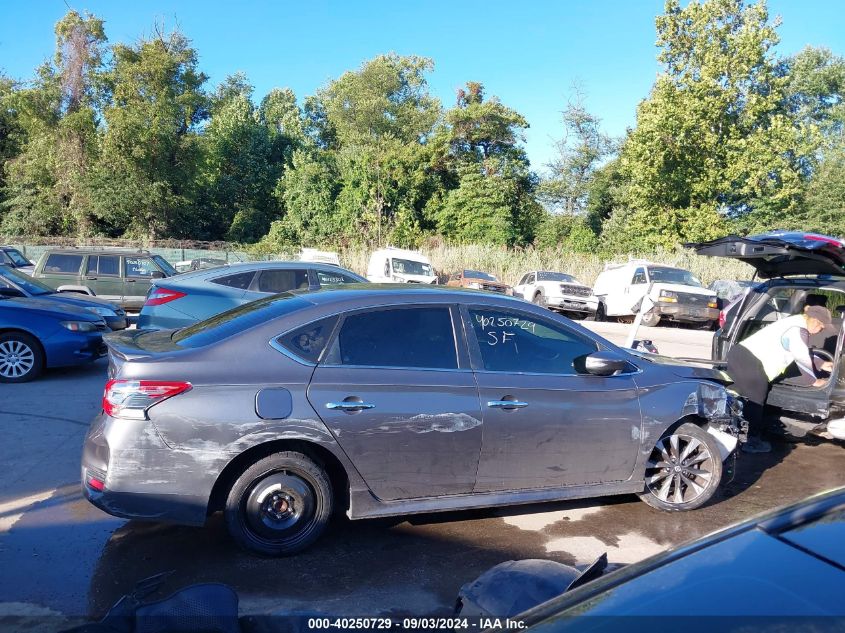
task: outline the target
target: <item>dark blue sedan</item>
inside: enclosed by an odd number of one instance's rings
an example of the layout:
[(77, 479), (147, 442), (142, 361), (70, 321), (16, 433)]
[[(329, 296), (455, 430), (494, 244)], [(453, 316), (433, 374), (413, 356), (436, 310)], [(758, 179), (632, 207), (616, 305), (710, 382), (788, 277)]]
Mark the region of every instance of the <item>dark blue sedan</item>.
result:
[(9, 297), (25, 297), (45, 299), (64, 305), (69, 305), (85, 309), (103, 318), (111, 330), (121, 330), (127, 328), (129, 324), (125, 311), (117, 305), (107, 300), (97, 297), (74, 292), (59, 292), (18, 269), (0, 264), (0, 294)]
[(106, 352), (101, 336), (110, 329), (102, 317), (82, 308), (58, 303), (47, 299), (6, 297), (0, 292), (0, 382), (27, 382), (39, 376), (44, 368), (86, 364), (102, 356)]

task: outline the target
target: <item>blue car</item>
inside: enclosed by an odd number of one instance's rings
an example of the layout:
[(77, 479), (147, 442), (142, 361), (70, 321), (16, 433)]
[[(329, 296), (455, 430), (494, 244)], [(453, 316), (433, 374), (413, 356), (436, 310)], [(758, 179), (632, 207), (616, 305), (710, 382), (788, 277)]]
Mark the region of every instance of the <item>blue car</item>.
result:
[(45, 367), (54, 367), (80, 365), (93, 361), (105, 354), (106, 349), (101, 336), (110, 329), (103, 318), (83, 308), (61, 304), (47, 299), (7, 297), (0, 293), (0, 382), (15, 383), (31, 381), (39, 376)]
[(334, 265), (309, 262), (264, 261), (260, 262), (239, 263), (187, 273), (154, 281), (141, 310), (137, 326), (140, 329), (176, 329), (188, 326), (233, 308), (267, 296), (293, 290), (316, 290), (324, 286), (352, 283), (367, 283), (366, 279), (350, 271)]
[(0, 264), (0, 294), (9, 297), (35, 297), (56, 302), (63, 305), (70, 305), (85, 309), (103, 318), (111, 330), (121, 330), (127, 328), (129, 324), (125, 311), (118, 306), (107, 300), (97, 297), (74, 292), (59, 292), (15, 268)]

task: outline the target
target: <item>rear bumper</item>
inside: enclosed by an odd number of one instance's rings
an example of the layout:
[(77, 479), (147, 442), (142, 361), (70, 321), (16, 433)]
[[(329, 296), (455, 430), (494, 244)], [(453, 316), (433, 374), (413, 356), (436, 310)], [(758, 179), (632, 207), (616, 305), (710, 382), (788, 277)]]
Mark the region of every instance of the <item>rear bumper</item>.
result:
[[(150, 421), (116, 419), (101, 413), (92, 423), (84, 443), (81, 464), (81, 480), (84, 497), (95, 506), (107, 513), (120, 518), (151, 520), (190, 525), (201, 525), (205, 523), (211, 491), (218, 475), (231, 457), (224, 453), (212, 454), (171, 449), (161, 438)], [(92, 479), (101, 483), (92, 486)]]
[(719, 309), (713, 308), (672, 304), (665, 304), (657, 303), (654, 308), (662, 317), (671, 320), (682, 322), (692, 322), (701, 323), (709, 321), (718, 321), (719, 315)]
[(152, 329), (156, 330), (167, 329), (178, 329), (195, 324), (198, 320), (166, 306), (157, 306), (151, 309), (144, 307), (138, 317), (137, 324), (137, 329)]

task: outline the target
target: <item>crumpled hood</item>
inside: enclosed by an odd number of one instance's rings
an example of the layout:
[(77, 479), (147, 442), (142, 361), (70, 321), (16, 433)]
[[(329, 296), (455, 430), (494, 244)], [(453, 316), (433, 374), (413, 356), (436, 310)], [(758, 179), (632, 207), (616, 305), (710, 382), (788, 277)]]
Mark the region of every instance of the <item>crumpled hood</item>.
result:
[(680, 359), (637, 350), (625, 350), (630, 353), (653, 363), (665, 366), (676, 375), (682, 378), (711, 380), (726, 385), (731, 384), (733, 381), (723, 369), (724, 363), (711, 361), (704, 359)]

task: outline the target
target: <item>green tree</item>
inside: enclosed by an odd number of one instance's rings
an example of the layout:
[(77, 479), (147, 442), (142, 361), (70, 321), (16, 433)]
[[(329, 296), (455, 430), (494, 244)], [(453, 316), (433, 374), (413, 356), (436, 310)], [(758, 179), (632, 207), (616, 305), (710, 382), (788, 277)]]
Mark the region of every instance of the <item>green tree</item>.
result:
[(426, 211), (439, 233), (449, 239), (460, 242), (474, 242), (512, 245), (531, 243), (543, 216), (542, 207), (536, 202), (537, 177), (530, 171), (530, 165), (521, 143), (528, 124), (524, 117), (495, 98), (485, 99), (483, 84), (469, 81), (464, 89), (458, 90), (456, 105), (445, 114), (445, 124), (438, 131), (432, 143), (440, 152), (431, 156), (431, 166), (441, 185), (449, 187), (447, 193), (433, 193)]
[(55, 25), (56, 51), (53, 62), (42, 65), (32, 86), (14, 92), (5, 102), (18, 114), (20, 154), (7, 164), (8, 181), (5, 192), (3, 227), (7, 231), (31, 234), (43, 232), (89, 235), (93, 230), (88, 191), (88, 174), (97, 154), (97, 131), (103, 96), (103, 65), (102, 50), (106, 40), (102, 19), (70, 11)]
[(672, 243), (683, 237), (676, 229), (679, 217), (698, 226), (715, 221), (719, 214), (759, 223), (797, 211), (806, 177), (804, 159), (814, 150), (812, 130), (803, 128), (787, 110), (788, 78), (771, 51), (779, 39), (763, 2), (746, 7), (741, 0), (694, 0), (682, 8), (677, 0), (667, 0), (665, 14), (656, 19), (660, 60), (665, 66), (649, 97), (638, 108), (637, 125), (625, 143), (620, 157), (627, 181), (627, 204), (639, 217), (667, 215), (646, 220), (651, 230), (665, 231), (658, 241)]
[(113, 47), (114, 63), (107, 76), (113, 99), (104, 112), (106, 127), (103, 137), (101, 156), (92, 179), (91, 193), (92, 207), (102, 225), (108, 232), (148, 238), (167, 236), (194, 236), (196, 228), (208, 225), (207, 211), (193, 207), (200, 154), (197, 126), (207, 117), (207, 98), (201, 89), (207, 77), (198, 71), (196, 53), (185, 36), (175, 31), (168, 34), (161, 32), (132, 46), (120, 44)]
[(600, 119), (586, 110), (583, 95), (577, 88), (563, 113), (564, 135), (557, 143), (558, 156), (549, 164), (550, 176), (541, 183), (539, 193), (554, 210), (570, 215), (583, 213), (586, 209), (591, 186), (594, 178), (602, 163), (614, 150), (613, 140), (601, 132)]

